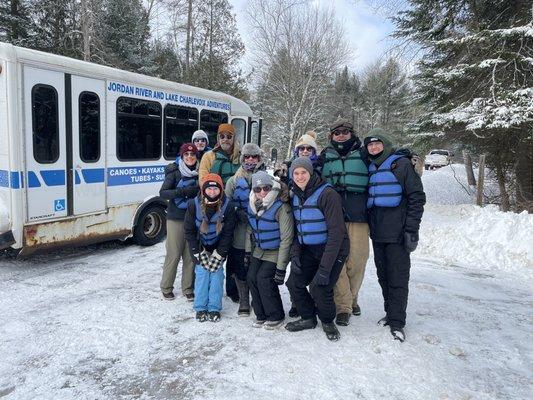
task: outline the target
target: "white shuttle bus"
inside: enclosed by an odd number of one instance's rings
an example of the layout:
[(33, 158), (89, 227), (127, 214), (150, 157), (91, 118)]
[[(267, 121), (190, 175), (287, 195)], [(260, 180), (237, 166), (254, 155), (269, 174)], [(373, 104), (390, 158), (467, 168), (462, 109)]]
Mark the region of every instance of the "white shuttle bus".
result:
[(112, 239), (125, 239), (132, 236), (138, 244), (149, 245), (160, 241), (165, 234), (165, 201), (158, 196), (160, 186), (164, 178), (164, 166), (176, 158), (180, 144), (190, 141), (193, 130), (204, 129), (212, 142), (216, 141), (216, 130), (220, 123), (228, 122), (235, 125), (238, 141), (260, 143), (261, 121), (253, 116), (251, 109), (245, 102), (229, 95), (133, 73), (78, 60), (0, 43), (0, 219), (0, 249), (11, 247), (26, 255), (38, 250), (74, 244), (85, 244)]

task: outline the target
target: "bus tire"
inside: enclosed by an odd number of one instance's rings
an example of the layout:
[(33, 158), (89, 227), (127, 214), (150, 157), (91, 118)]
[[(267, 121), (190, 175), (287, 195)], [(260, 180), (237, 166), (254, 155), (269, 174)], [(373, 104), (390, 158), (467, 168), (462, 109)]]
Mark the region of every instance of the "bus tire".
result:
[(140, 214), (136, 224), (134, 228), (133, 237), (134, 242), (142, 246), (151, 246), (162, 241), (166, 234), (166, 216), (165, 209), (159, 205), (155, 204), (146, 207)]

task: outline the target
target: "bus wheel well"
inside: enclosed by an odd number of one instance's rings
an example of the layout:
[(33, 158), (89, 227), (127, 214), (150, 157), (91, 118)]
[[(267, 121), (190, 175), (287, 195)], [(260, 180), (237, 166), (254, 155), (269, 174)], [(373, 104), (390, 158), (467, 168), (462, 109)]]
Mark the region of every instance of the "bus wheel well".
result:
[(166, 203), (161, 198), (156, 198), (151, 201), (144, 203), (137, 211), (132, 231), (133, 233), (133, 240), (138, 244), (142, 246), (150, 246), (162, 241), (166, 234)]

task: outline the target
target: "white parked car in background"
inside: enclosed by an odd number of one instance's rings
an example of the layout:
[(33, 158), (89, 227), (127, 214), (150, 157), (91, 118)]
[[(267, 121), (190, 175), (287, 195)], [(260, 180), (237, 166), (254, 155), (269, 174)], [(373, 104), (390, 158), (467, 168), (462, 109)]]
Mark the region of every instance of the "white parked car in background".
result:
[(441, 149), (435, 149), (430, 151), (430, 153), (425, 157), (424, 164), (425, 170), (438, 168), (449, 165), (451, 163), (451, 159), (453, 155), (450, 151)]

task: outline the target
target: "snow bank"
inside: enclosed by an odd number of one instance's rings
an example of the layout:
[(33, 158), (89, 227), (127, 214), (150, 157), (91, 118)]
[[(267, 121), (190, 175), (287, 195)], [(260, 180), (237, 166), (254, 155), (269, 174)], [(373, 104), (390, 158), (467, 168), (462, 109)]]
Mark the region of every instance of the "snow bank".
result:
[(448, 206), (428, 204), (422, 223), (420, 235), (420, 246), (416, 253), (442, 259), (443, 263), (465, 265), (485, 270), (502, 270), (524, 275), (532, 276), (533, 268), (533, 247), (530, 242), (533, 235), (533, 216), (523, 212), (519, 214), (499, 211), (497, 207), (492, 205), (481, 208), (474, 205)]
[(0, 233), (4, 233), (5, 232), (9, 229), (10, 225), (8, 209), (2, 199), (0, 199)]
[(454, 164), (434, 170), (425, 170), (422, 176), (423, 185), (426, 197), (428, 203), (439, 204), (472, 204), (474, 200), (474, 190), (468, 186), (467, 181), (465, 167), (463, 164)]

